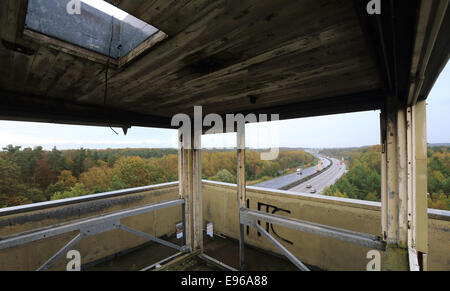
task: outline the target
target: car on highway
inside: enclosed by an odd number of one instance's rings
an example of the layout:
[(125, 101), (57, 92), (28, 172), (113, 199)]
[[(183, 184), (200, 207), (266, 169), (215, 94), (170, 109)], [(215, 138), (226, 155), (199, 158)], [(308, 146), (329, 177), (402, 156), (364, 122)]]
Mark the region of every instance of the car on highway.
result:
[(307, 189), (311, 189), (312, 187), (312, 185), (311, 184), (307, 184), (306, 187)]
[(311, 195), (312, 194), (314, 194), (318, 191), (317, 190), (313, 188), (313, 189), (310, 190)]

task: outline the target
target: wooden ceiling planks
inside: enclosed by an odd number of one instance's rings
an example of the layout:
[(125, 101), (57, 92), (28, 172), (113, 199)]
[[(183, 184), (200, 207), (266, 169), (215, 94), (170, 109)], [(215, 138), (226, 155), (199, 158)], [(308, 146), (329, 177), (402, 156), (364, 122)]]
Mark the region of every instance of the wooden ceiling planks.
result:
[[(308, 88), (300, 88), (298, 84), (306, 84), (309, 78), (333, 77), (333, 72), (322, 74), (317, 71), (335, 54), (339, 64), (343, 64), (340, 59), (345, 58), (347, 54), (339, 56), (342, 51), (351, 51), (352, 46), (357, 48), (363, 45), (358, 37), (361, 33), (353, 7), (349, 2), (326, 0), (278, 1), (261, 1), (253, 0), (237, 2), (224, 1), (118, 1), (119, 7), (169, 33), (169, 38), (133, 63), (118, 70), (110, 69), (108, 105), (114, 108), (124, 108), (144, 114), (155, 114), (163, 116), (172, 116), (175, 110), (191, 111), (188, 106), (214, 103), (215, 98), (225, 105), (240, 102), (249, 94), (279, 94), (278, 90), (287, 90), (286, 95), (295, 94), (295, 90), (303, 92)], [(33, 57), (14, 54), (12, 62), (25, 71), (17, 80), (8, 83), (9, 89), (22, 88), (19, 92), (93, 105), (103, 105), (105, 66), (42, 46)]]
[[(230, 88), (225, 84), (220, 83), (220, 79), (207, 79), (200, 82), (191, 81), (185, 86), (179, 89), (177, 93), (181, 92), (185, 96), (194, 96), (190, 98), (174, 95), (166, 94), (168, 101), (159, 103), (156, 108), (173, 105), (180, 102), (184, 105), (192, 106), (191, 102), (198, 102), (202, 104), (208, 103), (207, 100), (215, 99), (215, 93), (221, 91), (228, 94), (228, 98), (234, 99), (250, 95), (257, 96), (259, 94), (279, 91), (294, 87), (298, 88), (300, 84), (312, 79), (320, 79), (323, 81), (329, 78), (336, 78), (346, 73), (351, 74), (354, 78), (353, 83), (343, 85), (351, 86), (355, 83), (362, 82), (365, 77), (360, 75), (360, 70), (369, 67), (374, 67), (372, 63), (365, 60), (362, 50), (348, 50), (348, 45), (341, 37), (338, 43), (334, 43), (332, 50), (330, 44), (318, 46), (305, 51), (301, 53), (296, 52), (270, 59), (263, 63), (251, 66), (245, 71), (245, 77), (237, 75), (240, 80), (245, 80), (245, 88)], [(222, 87), (239, 92), (235, 97), (231, 92), (226, 92)], [(302, 99), (301, 94), (297, 98)], [(337, 54), (340, 58), (335, 58)], [(373, 80), (378, 81), (377, 77)], [(186, 105), (186, 99), (189, 101)]]
[[(355, 102), (355, 108), (364, 108), (363, 99), (375, 103), (366, 105), (367, 109), (379, 106), (385, 79), (366, 37), (367, 31), (361, 23), (361, 9), (356, 9), (357, 1), (335, 0), (273, 0), (269, 1), (253, 0), (240, 1), (220, 0), (109, 0), (109, 2), (164, 31), (169, 37), (121, 68), (109, 68), (109, 92), (106, 107), (112, 110), (122, 110), (139, 116), (142, 125), (143, 116), (155, 117), (158, 127), (165, 118), (181, 112), (192, 113), (193, 105), (204, 105), (206, 112), (225, 113), (274, 110), (289, 111), (289, 107), (301, 108), (302, 101), (318, 112), (316, 101), (336, 99), (336, 103), (324, 102), (342, 110), (350, 108), (351, 104), (338, 105), (340, 100)], [(56, 100), (86, 106), (104, 106), (105, 65), (46, 46), (38, 44), (35, 54), (20, 54), (0, 45), (0, 91), (6, 90), (42, 99)], [(3, 25), (12, 16), (20, 13), (7, 13), (21, 6), (10, 0), (0, 2), (0, 13)], [(13, 40), (17, 31), (17, 20), (15, 28), (9, 24), (2, 29), (2, 39)], [(285, 115), (295, 118), (295, 111)], [(250, 101), (250, 96), (256, 97), (256, 103)], [(67, 106), (63, 108), (79, 108), (75, 106)], [(323, 112), (333, 112), (332, 108)], [(308, 113), (297, 113), (302, 116)]]
[[(195, 99), (192, 95), (209, 87), (215, 87), (215, 89), (204, 92), (202, 96), (209, 98), (226, 93), (230, 83), (248, 87), (248, 81), (258, 87), (258, 77), (251, 74), (243, 79), (246, 72), (234, 73), (220, 78), (227, 79), (231, 82), (220, 83), (214, 75), (218, 71), (224, 71), (233, 66), (245, 65), (252, 59), (264, 55), (253, 67), (261, 66), (262, 70), (275, 70), (296, 62), (302, 51), (314, 50), (314, 46), (328, 50), (328, 54), (333, 54), (333, 48), (329, 46), (330, 38), (337, 44), (344, 45), (346, 51), (365, 46), (353, 7), (350, 2), (330, 1), (316, 1), (245, 1), (241, 6), (234, 4), (232, 9), (224, 9), (227, 1), (223, 1), (211, 16), (189, 26), (186, 31), (172, 37), (142, 59), (140, 64), (128, 68), (111, 78), (111, 99), (114, 105), (124, 104), (145, 113), (146, 106), (153, 112), (159, 108)], [(278, 66), (264, 66), (264, 63), (278, 57), (286, 52), (270, 53), (287, 42), (291, 44), (294, 37), (300, 38), (304, 42), (293, 50), (299, 52), (296, 56), (288, 56), (288, 61), (278, 62)], [(100, 87), (88, 97), (95, 99), (101, 96), (103, 89)], [(305, 35), (315, 34), (318, 42), (305, 42)], [(297, 10), (309, 7), (316, 10), (316, 14), (305, 11), (300, 16)], [(154, 2), (150, 9), (155, 11), (157, 6)], [(336, 51), (335, 58), (344, 58)], [(367, 62), (375, 66), (372, 60), (368, 57)], [(375, 73), (372, 79), (379, 80)], [(355, 76), (366, 78), (355, 72)], [(201, 95), (197, 103), (202, 104)], [(213, 25), (220, 19), (220, 25)], [(349, 43), (349, 35), (353, 41)], [(195, 84), (196, 79), (202, 80)], [(316, 61), (312, 57), (309, 61)], [(160, 15), (159, 10), (155, 15)], [(84, 96), (83, 100), (89, 100)], [(280, 72), (275, 71), (274, 75)]]

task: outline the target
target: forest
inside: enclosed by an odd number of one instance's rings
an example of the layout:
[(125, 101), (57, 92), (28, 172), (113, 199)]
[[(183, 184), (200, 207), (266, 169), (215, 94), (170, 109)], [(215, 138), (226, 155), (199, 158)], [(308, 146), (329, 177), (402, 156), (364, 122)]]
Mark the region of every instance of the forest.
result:
[[(373, 201), (381, 201), (380, 150), (381, 152), (381, 146), (373, 146), (373, 147), (338, 149), (329, 149), (321, 151), (323, 154), (341, 159), (344, 158), (348, 171), (344, 176), (333, 185), (324, 191), (324, 195)], [(446, 146), (428, 146), (427, 160), (428, 166), (427, 170), (428, 178), (428, 207), (436, 209), (450, 210), (450, 147)]]
[[(102, 150), (84, 149), (59, 151), (56, 147), (49, 151), (45, 151), (42, 147), (28, 148), (23, 149), (19, 146), (8, 145), (0, 153), (0, 208), (9, 207), (81, 196), (123, 189), (170, 182), (178, 180), (178, 151), (174, 149), (112, 149)], [(296, 167), (303, 165), (308, 166), (313, 164), (316, 160), (312, 155), (302, 150), (282, 150), (277, 160), (271, 161), (261, 161), (259, 152), (250, 149), (246, 154), (246, 174), (249, 181), (273, 178), (294, 171)], [(203, 150), (202, 155), (202, 165), (203, 179), (232, 183), (236, 183), (236, 152), (232, 150)]]

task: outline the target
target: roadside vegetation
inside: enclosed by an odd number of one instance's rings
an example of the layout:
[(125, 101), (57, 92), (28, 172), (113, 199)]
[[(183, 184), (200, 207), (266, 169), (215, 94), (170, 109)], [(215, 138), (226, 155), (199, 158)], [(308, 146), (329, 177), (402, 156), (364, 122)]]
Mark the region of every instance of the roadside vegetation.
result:
[[(372, 147), (341, 149), (331, 149), (323, 150), (322, 153), (339, 159), (344, 158), (348, 171), (344, 176), (333, 185), (324, 191), (324, 195), (356, 199), (374, 201), (381, 201), (380, 150), (380, 146), (374, 146)], [(428, 150), (428, 207), (436, 209), (450, 210), (450, 147), (446, 146), (440, 146), (436, 147), (430, 146)]]
[[(0, 207), (8, 207), (75, 197), (123, 189), (170, 182), (178, 180), (178, 151), (174, 149), (120, 149), (94, 150), (84, 149), (60, 151), (56, 148), (50, 151), (44, 151), (42, 147), (26, 148), (11, 145), (0, 151)], [(247, 177), (249, 181), (274, 178), (284, 174), (298, 165), (307, 165), (315, 163), (315, 158), (310, 154), (301, 150), (285, 150), (280, 152), (279, 158), (274, 161), (261, 161), (258, 151), (248, 151), (246, 155), (246, 167)], [(216, 181), (231, 183), (236, 183), (236, 152), (231, 150), (217, 151), (205, 150), (202, 154), (202, 162), (203, 178)]]

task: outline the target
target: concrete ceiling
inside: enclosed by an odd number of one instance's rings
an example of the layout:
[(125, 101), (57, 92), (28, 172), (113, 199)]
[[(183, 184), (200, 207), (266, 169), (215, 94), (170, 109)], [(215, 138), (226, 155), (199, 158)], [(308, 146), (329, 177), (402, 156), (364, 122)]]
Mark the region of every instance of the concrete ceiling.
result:
[[(406, 104), (425, 98), (449, 57), (449, 24), (448, 1), (432, 1), (439, 4), (428, 5), (428, 14), (421, 13), (425, 4), (421, 1), (382, 1), (382, 15), (367, 15), (366, 1), (336, 0), (246, 0), (242, 1), (180, 0), (124, 0), (108, 1), (138, 18), (164, 31), (169, 36), (121, 66), (110, 65), (107, 97), (105, 101), (105, 83), (106, 57), (71, 46), (61, 47), (50, 38), (31, 38), (24, 30), (27, 1), (6, 0), (1, 2), (2, 44), (0, 48), (0, 119), (77, 124), (170, 127), (171, 116), (178, 113), (192, 114), (194, 105), (202, 105), (205, 113), (280, 113), (282, 119), (366, 110), (381, 109), (387, 98), (397, 98)], [(423, 71), (424, 82), (419, 86), (412, 75)], [(426, 56), (429, 62), (420, 62)], [(412, 91), (418, 91), (414, 100)]]

